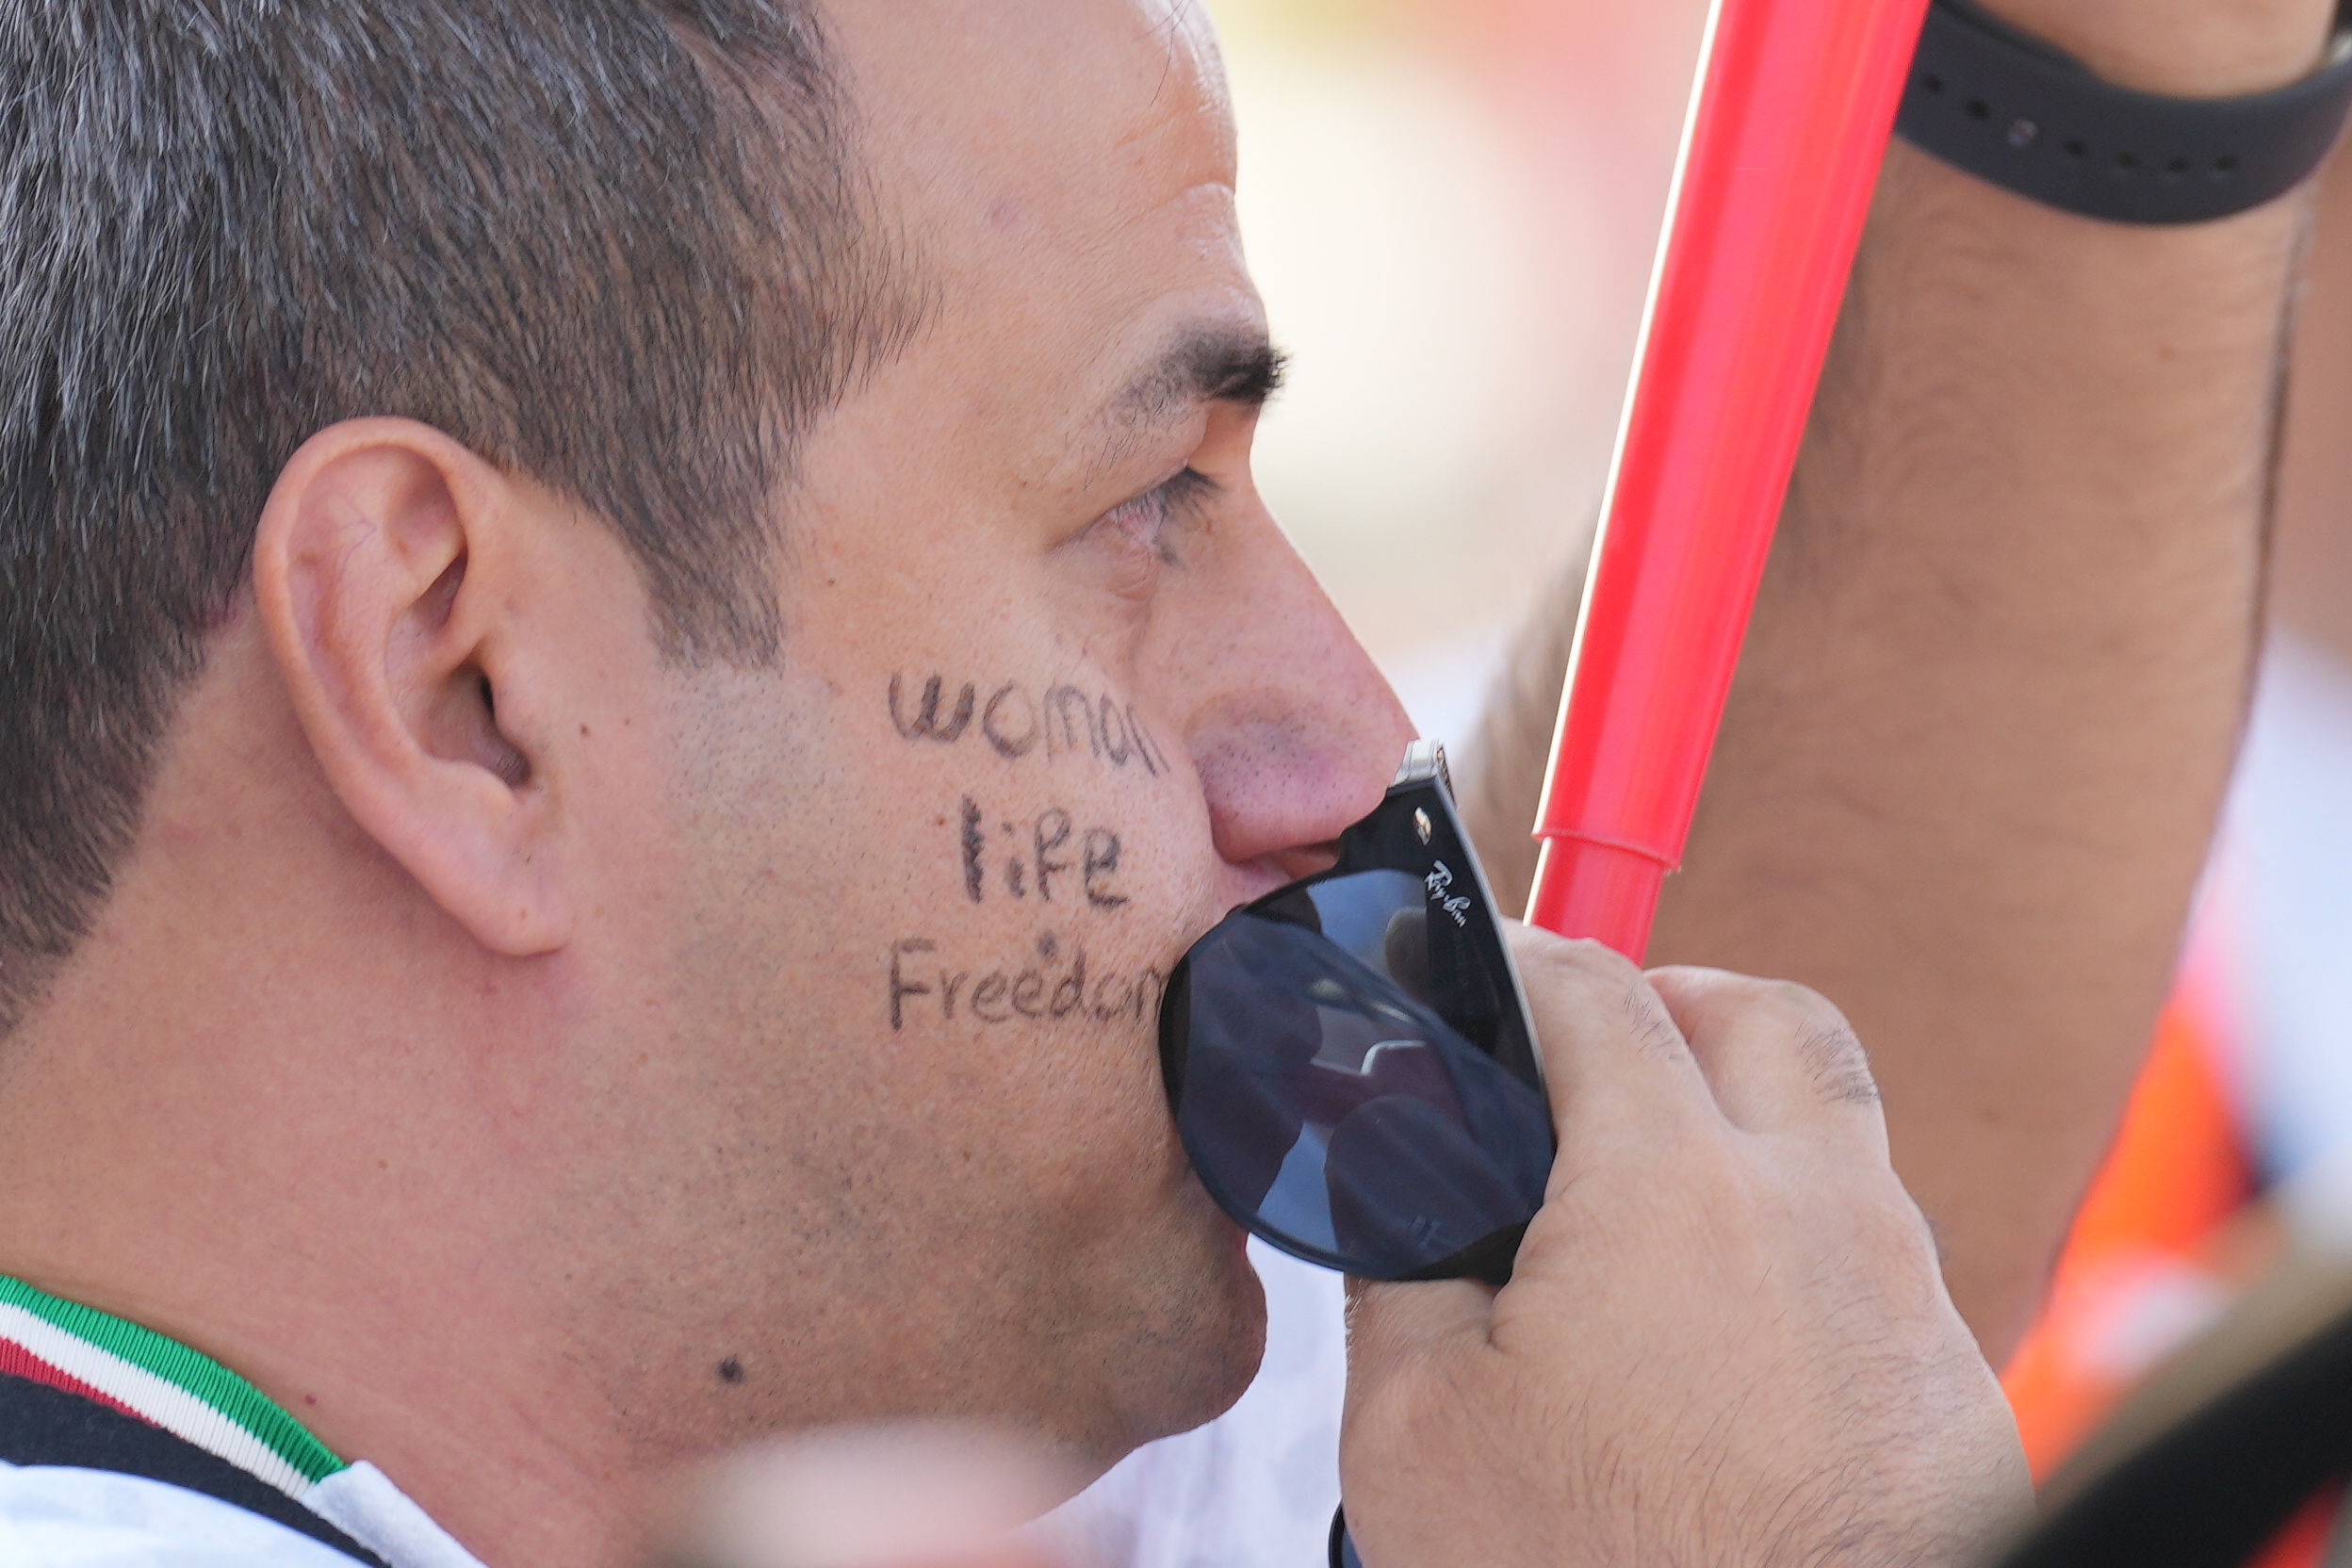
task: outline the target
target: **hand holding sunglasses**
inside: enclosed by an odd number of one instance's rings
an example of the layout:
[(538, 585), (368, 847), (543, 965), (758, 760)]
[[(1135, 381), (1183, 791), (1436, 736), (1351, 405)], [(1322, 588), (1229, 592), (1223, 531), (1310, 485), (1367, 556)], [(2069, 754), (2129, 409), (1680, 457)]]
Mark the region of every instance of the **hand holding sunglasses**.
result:
[(1527, 1568), (1659, 1561), (1968, 1564), (2034, 1506), (2030, 1478), (2001, 1389), (1942, 1284), (1934, 1238), (1890, 1167), (1885, 1124), (1861, 1045), (1832, 1004), (1802, 988), (1699, 969), (1641, 971), (1618, 954), (1526, 927), (1511, 934), (1546, 1058), (1563, 1168), (1526, 1234), (1511, 1283), (1495, 1292), (1466, 1280), (1351, 1284), (1341, 1479), (1347, 1512), (1330, 1560), (1376, 1568)]
[(1233, 912), (1191, 947), (1169, 979), (1160, 1016), (1163, 1074), (1184, 1144), (1204, 1185), (1236, 1223), (1290, 1254), (1363, 1278), (1394, 1281), (1474, 1276), (1503, 1283), (1525, 1228), (1542, 1203), (1555, 1145), (1527, 1003), (1496, 921), (1491, 893), (1455, 815), (1442, 749), (1417, 741), (1380, 806), (1341, 836), (1338, 863)]
[[(1884, 1125), (1859, 1047), (1827, 1003), (1789, 988), (1695, 970), (1642, 974), (1617, 956), (1528, 932), (1546, 948), (1540, 998), (1562, 1092), (1560, 1126), (1581, 1164), (1541, 1235), (1552, 1266), (1501, 1295), (1434, 1285), (1427, 1295), (1362, 1286), (1351, 1327), (1346, 1485), (1381, 1564), (1554, 1561), (1568, 1520), (1592, 1561), (1641, 1558), (1704, 1472), (1702, 1533), (1727, 1561), (1771, 1558), (1790, 1531), (1827, 1556), (1856, 1519), (1905, 1560), (1952, 1560), (2031, 1503), (2021, 1456), (1999, 1387), (1942, 1288), (1931, 1237), (1887, 1164)], [(1234, 1220), (1281, 1250), (1368, 1281), (1505, 1280), (1541, 1206), (1556, 1146), (1527, 999), (1450, 801), (1437, 748), (1416, 744), (1381, 806), (1342, 836), (1338, 864), (1233, 912), (1194, 945), (1171, 978), (1162, 1012), (1163, 1071), (1182, 1136), (1203, 1184)], [(1331, 1529), (1333, 1568), (1360, 1563), (1345, 1513)], [(1800, 1500), (1795, 1515), (1740, 1506), (1758, 1494)]]

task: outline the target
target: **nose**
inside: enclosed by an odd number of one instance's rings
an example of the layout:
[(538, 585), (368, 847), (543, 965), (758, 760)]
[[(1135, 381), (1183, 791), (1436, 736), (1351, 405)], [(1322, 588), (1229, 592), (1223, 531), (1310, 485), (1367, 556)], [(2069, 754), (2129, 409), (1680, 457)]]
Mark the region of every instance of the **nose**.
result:
[(1379, 803), (1415, 731), (1398, 700), (1271, 516), (1256, 507), (1247, 518), (1232, 519), (1168, 603), (1164, 643), (1168, 692), (1184, 694), (1182, 734), (1205, 795), (1216, 851), (1243, 875), (1234, 895), (1244, 898), (1330, 864), (1331, 841)]

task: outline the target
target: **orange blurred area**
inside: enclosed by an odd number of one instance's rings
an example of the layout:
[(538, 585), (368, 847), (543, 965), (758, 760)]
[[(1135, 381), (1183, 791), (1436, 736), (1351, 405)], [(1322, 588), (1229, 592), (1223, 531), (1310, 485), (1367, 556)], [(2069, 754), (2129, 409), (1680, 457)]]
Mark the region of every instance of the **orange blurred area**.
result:
[(2200, 995), (2186, 986), (2168, 1003), (2109, 1157), (2086, 1196), (2055, 1274), (2043, 1314), (2002, 1374), (2036, 1478), (2045, 1479), (2125, 1392), (2185, 1334), (2209, 1320), (2269, 1257), (2258, 1238), (2238, 1233), (2240, 1213), (2256, 1194), (2255, 1174), (2243, 1145), (2236, 1114), (2217, 1070), (2219, 1023)]
[[(2227, 1070), (2234, 1049), (2224, 1000), (2203, 973), (2190, 964), (2167, 1004), (2109, 1155), (2085, 1197), (2058, 1264), (2042, 1315), (2001, 1376), (2037, 1484), (2045, 1483), (2140, 1380), (2217, 1318), (2281, 1256), (2282, 1229), (2262, 1190)], [(2337, 1486), (2310, 1500), (2251, 1561), (2259, 1568), (2312, 1568), (2327, 1559), (2342, 1510), (2343, 1489)]]

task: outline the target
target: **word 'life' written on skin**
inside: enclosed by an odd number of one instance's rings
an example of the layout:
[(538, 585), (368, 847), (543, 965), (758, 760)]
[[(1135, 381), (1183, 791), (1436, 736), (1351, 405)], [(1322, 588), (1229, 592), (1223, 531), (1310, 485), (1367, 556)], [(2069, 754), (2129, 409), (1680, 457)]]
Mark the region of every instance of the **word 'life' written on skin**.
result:
[(996, 1025), (1018, 1020), (1052, 1022), (1139, 1023), (1155, 1017), (1167, 976), (1152, 966), (1132, 973), (1110, 970), (1091, 970), (1084, 946), (1066, 948), (1053, 932), (1038, 937), (1034, 957), (979, 967), (940, 960), (937, 944), (924, 938), (906, 938), (891, 944), (888, 960), (888, 1008), (892, 1031), (934, 1018), (941, 1024)]
[(1137, 765), (1153, 777), (1168, 772), (1168, 760), (1142, 724), (1134, 707), (1066, 682), (1049, 686), (1037, 697), (1021, 682), (1005, 680), (986, 691), (972, 681), (955, 685), (937, 673), (924, 678), (918, 694), (900, 672), (891, 675), (887, 692), (890, 720), (903, 740), (948, 744), (972, 740), (1012, 762), (1035, 754), (1050, 758), (1086, 755), (1116, 769)]
[(1099, 910), (1125, 906), (1128, 897), (1115, 890), (1122, 846), (1117, 831), (1096, 825), (1078, 831), (1069, 811), (1057, 807), (1048, 808), (1022, 825), (999, 817), (999, 842), (992, 845), (988, 825), (990, 816), (969, 795), (961, 797), (958, 838), (963, 882), (970, 903), (984, 904), (991, 881), (1017, 901), (1034, 895), (1042, 902), (1073, 902), (1070, 887), (1073, 878), (1086, 905)]

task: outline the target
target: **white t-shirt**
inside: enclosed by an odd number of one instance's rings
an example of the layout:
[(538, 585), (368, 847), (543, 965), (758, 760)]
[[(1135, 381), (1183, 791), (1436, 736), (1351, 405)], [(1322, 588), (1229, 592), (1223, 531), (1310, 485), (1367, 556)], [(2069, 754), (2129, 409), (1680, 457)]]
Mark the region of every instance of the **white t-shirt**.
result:
[[(356, 1568), (355, 1559), (257, 1514), (203, 1494), (140, 1477), (60, 1466), (0, 1465), (0, 1563), (8, 1568)], [(362, 1462), (323, 1479), (305, 1494), (303, 1503), (394, 1568), (482, 1568), (482, 1564), (372, 1465)]]
[(2283, 1184), (2289, 1216), (2340, 1235), (2352, 1229), (2352, 670), (2326, 653), (2274, 632), (2226, 818), (2225, 846), (2214, 874), (2218, 924), (2240, 1017), (2238, 1085), (2266, 1175)]

